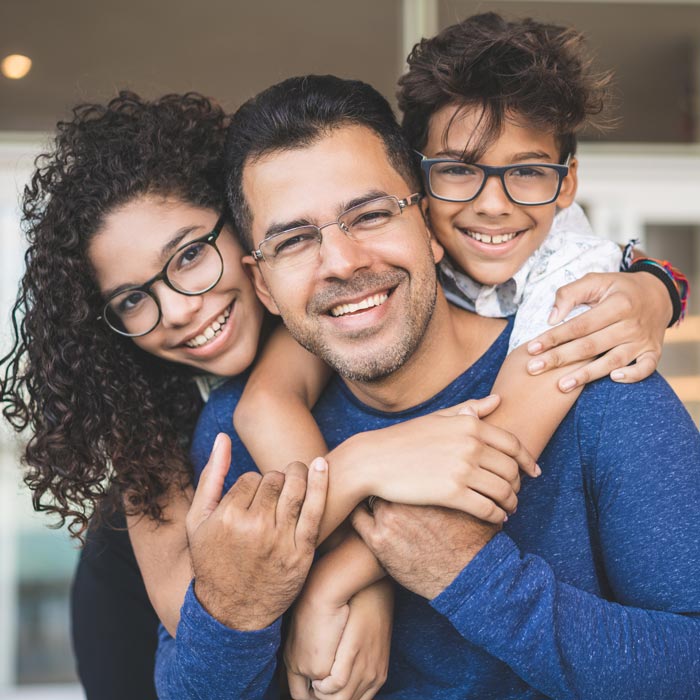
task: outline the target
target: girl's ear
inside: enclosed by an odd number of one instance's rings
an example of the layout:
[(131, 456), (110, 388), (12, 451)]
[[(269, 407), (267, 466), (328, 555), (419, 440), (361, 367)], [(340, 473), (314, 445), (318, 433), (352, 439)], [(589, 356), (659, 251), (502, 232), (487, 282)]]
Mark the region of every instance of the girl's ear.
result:
[(242, 262), (245, 270), (252, 282), (257, 295), (261, 302), (269, 312), (275, 315), (280, 315), (279, 310), (268, 288), (258, 264), (251, 255), (247, 255), (242, 258)]

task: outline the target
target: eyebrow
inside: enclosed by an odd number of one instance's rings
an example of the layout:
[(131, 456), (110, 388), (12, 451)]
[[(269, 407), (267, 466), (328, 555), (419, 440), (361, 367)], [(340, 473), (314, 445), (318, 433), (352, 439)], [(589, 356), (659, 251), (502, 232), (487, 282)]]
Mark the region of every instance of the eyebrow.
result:
[[(528, 161), (533, 162), (550, 161), (554, 160), (550, 154), (544, 151), (534, 151), (530, 152), (514, 153), (509, 159), (511, 163), (524, 162)], [(465, 162), (463, 152), (449, 149), (440, 151), (436, 155), (437, 158), (448, 158), (460, 161)]]
[[(299, 219), (277, 222), (273, 222), (265, 232), (264, 240), (285, 231), (304, 226), (315, 225), (307, 218), (299, 218)], [(349, 209), (363, 204), (377, 198), (388, 196), (386, 191), (378, 190), (371, 190), (348, 201), (341, 203), (338, 208), (339, 212), (338, 216)]]
[[(164, 263), (169, 256), (178, 248), (185, 237), (194, 232), (205, 227), (201, 225), (188, 225), (177, 230), (172, 238), (167, 241), (160, 250), (159, 259)], [(107, 299), (128, 289), (141, 287), (146, 282), (126, 282), (102, 292), (103, 298)]]

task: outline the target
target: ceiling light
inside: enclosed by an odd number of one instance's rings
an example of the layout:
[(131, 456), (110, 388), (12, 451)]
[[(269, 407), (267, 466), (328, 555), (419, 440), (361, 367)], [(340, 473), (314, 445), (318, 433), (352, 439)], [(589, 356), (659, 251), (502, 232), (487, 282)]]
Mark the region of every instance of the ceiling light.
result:
[(20, 79), (26, 76), (30, 70), (32, 65), (31, 59), (26, 56), (18, 54), (13, 54), (5, 57), (0, 65), (0, 69), (5, 77), (12, 79)]

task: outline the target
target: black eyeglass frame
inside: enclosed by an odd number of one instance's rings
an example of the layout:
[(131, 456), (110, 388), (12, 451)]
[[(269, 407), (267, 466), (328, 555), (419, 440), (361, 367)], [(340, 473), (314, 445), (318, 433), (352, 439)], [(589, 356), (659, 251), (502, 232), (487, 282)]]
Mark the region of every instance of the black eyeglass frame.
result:
[(322, 229), (330, 226), (337, 225), (348, 238), (354, 238), (346, 224), (339, 220), (348, 213), (372, 203), (372, 202), (387, 199), (391, 199), (395, 201), (399, 208), (398, 216), (408, 207), (417, 204), (422, 200), (424, 195), (421, 193), (415, 193), (401, 199), (394, 195), (384, 195), (380, 196), (358, 205), (351, 207), (343, 212), (333, 221), (328, 222), (319, 226), (312, 224), (307, 224), (276, 233), (263, 240), (258, 248), (249, 252), (258, 265), (262, 261), (266, 261), (269, 266), (274, 267), (266, 258), (264, 252), (260, 247), (270, 241), (274, 242), (277, 237), (288, 234), (299, 229), (316, 229), (316, 237), (321, 245), (323, 238)]
[[(570, 171), (569, 163), (572, 155), (568, 155), (564, 164), (542, 163), (525, 163), (511, 164), (504, 166), (490, 166), (448, 158), (428, 158), (420, 152), (415, 152), (421, 159), (420, 165), (424, 178), (426, 188), (431, 197), (443, 201), (465, 203), (472, 201), (480, 195), (490, 177), (499, 177), (503, 190), (510, 201), (521, 206), (541, 206), (555, 202), (560, 193), (563, 181)], [(432, 166), (440, 163), (458, 163), (479, 168), (484, 174), (483, 181), (475, 194), (469, 198), (459, 199), (449, 198), (437, 195), (433, 191), (430, 179), (430, 171)], [(508, 190), (505, 180), (505, 174), (510, 170), (527, 167), (544, 167), (555, 171), (558, 175), (558, 183), (554, 195), (549, 199), (537, 202), (524, 202), (513, 197)]]
[[(157, 281), (163, 281), (166, 286), (176, 292), (185, 296), (198, 296), (211, 290), (217, 285), (223, 275), (224, 267), (223, 258), (216, 244), (218, 238), (228, 218), (228, 214), (224, 212), (220, 216), (214, 227), (209, 233), (187, 242), (178, 248), (168, 259), (159, 273), (155, 275), (141, 285), (126, 288), (112, 295), (106, 300), (101, 313), (96, 320), (101, 320), (112, 330), (120, 335), (131, 338), (144, 336), (153, 331), (161, 321), (162, 311), (158, 297), (150, 290)], [(170, 281), (167, 275), (167, 268), (180, 252), (196, 243), (205, 243), (211, 246), (217, 254), (221, 263), (221, 270), (215, 281), (205, 289), (195, 292), (190, 292), (179, 289)], [(158, 310), (158, 315), (156, 321), (150, 329), (141, 333), (128, 333), (117, 328), (109, 322), (107, 310), (111, 301), (115, 298), (129, 292), (138, 292), (146, 293), (155, 303)]]

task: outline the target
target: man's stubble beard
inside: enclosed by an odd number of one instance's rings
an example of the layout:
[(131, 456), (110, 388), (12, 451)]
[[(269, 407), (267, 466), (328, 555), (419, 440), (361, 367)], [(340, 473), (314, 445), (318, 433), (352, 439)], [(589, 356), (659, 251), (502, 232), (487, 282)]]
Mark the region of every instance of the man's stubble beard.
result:
[[(407, 362), (421, 344), (434, 312), (437, 296), (437, 276), (427, 271), (412, 280), (406, 272), (397, 270), (382, 274), (373, 273), (356, 276), (347, 282), (335, 284), (316, 297), (309, 305), (311, 312), (320, 313), (320, 309), (327, 309), (334, 296), (353, 294), (369, 288), (381, 286), (387, 282), (392, 282), (409, 277), (408, 287), (410, 294), (404, 316), (404, 326), (397, 341), (366, 357), (359, 352), (339, 351), (326, 341), (320, 332), (304, 325), (286, 321), (289, 332), (304, 348), (321, 359), (344, 379), (364, 383), (377, 382), (393, 374)], [(357, 335), (358, 351), (362, 346), (362, 335)], [(371, 336), (373, 331), (369, 329), (364, 335)]]

